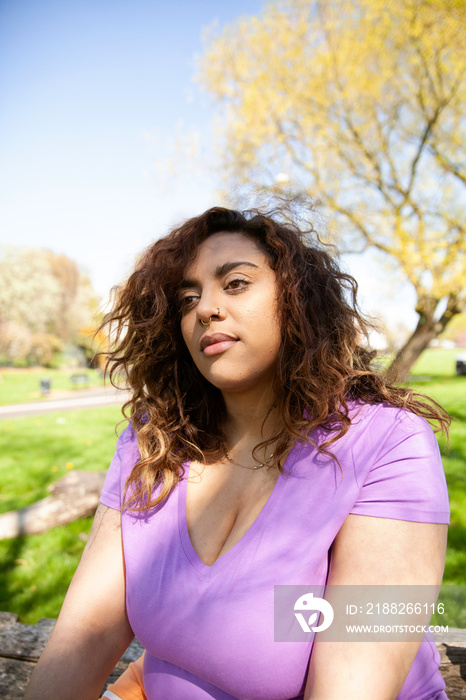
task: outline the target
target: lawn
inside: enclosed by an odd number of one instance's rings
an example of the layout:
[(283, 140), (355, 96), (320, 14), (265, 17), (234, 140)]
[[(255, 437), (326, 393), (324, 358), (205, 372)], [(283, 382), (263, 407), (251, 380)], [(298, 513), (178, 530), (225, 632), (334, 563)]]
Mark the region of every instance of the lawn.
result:
[[(51, 383), (51, 389), (50, 398), (59, 397), (64, 392), (77, 391), (84, 386), (88, 387), (99, 386), (103, 384), (103, 380), (100, 374), (94, 370), (88, 369), (75, 369), (67, 371), (59, 369), (53, 369), (32, 367), (23, 369), (0, 368), (0, 405), (23, 403), (34, 401), (45, 400), (41, 392), (41, 380), (48, 379)], [(87, 376), (87, 382), (83, 385), (76, 385), (72, 380), (73, 375)]]
[(448, 484), (451, 512), (451, 521), (444, 582), (466, 584), (466, 376), (455, 376), (455, 362), (456, 356), (466, 351), (458, 349), (431, 349), (424, 352), (412, 369), (413, 388), (434, 398), (445, 407), (453, 418), (451, 427), (449, 445), (442, 436), (439, 440)]
[[(92, 471), (106, 471), (113, 454), (116, 442), (115, 427), (121, 417), (119, 406), (45, 414), (35, 417), (1, 421), (0, 437), (0, 512), (21, 508), (48, 495), (47, 486), (57, 480), (71, 469), (80, 469)], [(57, 617), (67, 588), (79, 560), (90, 530), (92, 519), (88, 518), (52, 530), (43, 534), (0, 541), (0, 610), (18, 613), (22, 622), (34, 623), (41, 617)]]
[(454, 419), (451, 426), (449, 446), (443, 436), (439, 439), (449, 492), (451, 515), (446, 563), (444, 579), (445, 583), (457, 583), (466, 584), (466, 376), (456, 378), (445, 378), (443, 382), (437, 381), (427, 385), (415, 385), (418, 390), (428, 393), (436, 399), (447, 409)]
[(434, 348), (428, 350), (423, 353), (413, 367), (411, 373), (413, 377), (421, 375), (429, 377), (432, 379), (442, 377), (451, 377), (455, 375), (456, 359), (458, 355), (466, 353), (466, 349), (453, 348), (449, 349)]
[[(115, 426), (120, 418), (119, 407), (104, 408), (49, 414), (36, 417), (1, 421), (0, 438), (0, 513), (22, 507), (47, 495), (47, 486), (71, 469), (105, 470), (112, 457), (116, 441)], [(67, 587), (78, 562), (91, 526), (91, 518), (53, 529), (44, 534), (0, 542), (0, 610), (16, 612), (24, 622), (35, 623), (39, 617), (57, 617)], [(413, 370), (416, 390), (429, 394), (441, 402), (454, 418), (449, 448), (444, 439), (440, 440), (450, 497), (452, 513), (444, 583), (466, 584), (466, 377), (455, 377), (454, 372), (454, 352), (439, 350), (432, 350), (425, 353)], [(466, 618), (464, 610), (460, 625), (466, 628)]]

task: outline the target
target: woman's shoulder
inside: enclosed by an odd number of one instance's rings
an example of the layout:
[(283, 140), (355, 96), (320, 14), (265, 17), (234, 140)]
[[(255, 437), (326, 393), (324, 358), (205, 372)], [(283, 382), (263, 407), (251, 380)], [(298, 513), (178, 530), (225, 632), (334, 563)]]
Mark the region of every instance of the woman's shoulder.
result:
[(131, 421), (129, 421), (127, 425), (120, 435), (118, 439), (117, 447), (120, 446), (120, 447), (128, 444), (132, 444), (137, 441), (137, 434), (135, 430)]
[(109, 507), (116, 509), (120, 509), (122, 501), (121, 494), (125, 491), (123, 487), (134, 466), (140, 458), (137, 441), (137, 435), (130, 421), (129, 423), (119, 436), (113, 458), (108, 469), (105, 481), (100, 498), (100, 502)]
[(437, 455), (439, 450), (435, 433), (427, 420), (409, 410), (386, 403), (370, 403), (359, 401), (347, 402), (347, 415), (351, 422), (344, 434), (340, 433), (342, 423), (336, 422), (317, 428), (312, 435), (312, 442), (315, 447), (323, 446), (325, 451), (342, 465), (356, 462), (361, 470), (373, 465), (381, 458), (388, 455), (393, 458), (397, 455), (405, 455), (409, 452), (413, 456), (417, 453)]
[(386, 402), (374, 403), (370, 403), (359, 401), (350, 401), (348, 404), (348, 416), (351, 421), (350, 431), (355, 432), (368, 429), (372, 431), (376, 430), (379, 435), (387, 437), (393, 430), (400, 431), (406, 434), (420, 432), (432, 433), (433, 431), (428, 421), (423, 417), (406, 408), (390, 404)]
[(131, 469), (140, 458), (137, 435), (136, 431), (130, 421), (119, 437), (117, 443), (115, 455), (117, 457), (123, 471), (126, 472)]
[(350, 408), (349, 416), (351, 420), (351, 424), (347, 432), (337, 443), (344, 449), (350, 449), (353, 455), (365, 455), (371, 462), (376, 457), (385, 454), (403, 454), (408, 450), (414, 455), (417, 451), (438, 453), (438, 444), (433, 428), (425, 418), (409, 410), (386, 403), (371, 404), (359, 402), (353, 402)]

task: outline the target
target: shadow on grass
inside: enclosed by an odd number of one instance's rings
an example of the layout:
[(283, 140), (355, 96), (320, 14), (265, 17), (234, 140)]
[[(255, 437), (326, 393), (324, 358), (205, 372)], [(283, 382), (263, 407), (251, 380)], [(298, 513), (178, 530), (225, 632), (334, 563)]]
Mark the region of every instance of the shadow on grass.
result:
[(452, 549), (457, 550), (466, 555), (466, 526), (460, 523), (455, 523), (455, 527), (449, 530), (448, 541), (448, 547)]
[(68, 587), (80, 558), (91, 527), (92, 517), (73, 522), (66, 526), (61, 526), (40, 535), (26, 536), (0, 542), (0, 610), (18, 614), (21, 622), (35, 624), (40, 617), (57, 618)]
[(17, 562), (21, 560), (21, 556), (26, 538), (24, 536), (0, 542), (0, 611), (13, 612), (17, 612), (11, 609), (11, 598), (10, 583), (12, 575), (18, 565)]
[(465, 580), (466, 562), (466, 528), (461, 522), (454, 522), (453, 526), (449, 529), (447, 551), (447, 558), (445, 567), (444, 578), (444, 583), (458, 583), (463, 584)]
[[(71, 411), (64, 414), (49, 414), (36, 418), (23, 418), (1, 421), (0, 440), (0, 513), (20, 509), (50, 495), (46, 488), (69, 472), (70, 468), (104, 472), (108, 467), (116, 445), (115, 426), (120, 418), (118, 406), (80, 411)], [(0, 541), (0, 610), (18, 614), (22, 622), (35, 624), (39, 617), (57, 617), (65, 594), (80, 558), (91, 524), (92, 518), (76, 521), (64, 527), (57, 527), (41, 535), (26, 536)]]

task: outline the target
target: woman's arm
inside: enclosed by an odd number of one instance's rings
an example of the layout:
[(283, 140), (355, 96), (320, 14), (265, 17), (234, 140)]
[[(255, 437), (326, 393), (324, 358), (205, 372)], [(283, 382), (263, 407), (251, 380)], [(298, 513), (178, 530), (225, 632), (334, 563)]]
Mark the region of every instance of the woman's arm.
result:
[(99, 504), (88, 542), (77, 570), (68, 591), (53, 633), (32, 675), (24, 700), (94, 700), (98, 697), (112, 669), (134, 637), (127, 618), (125, 604), (125, 585), (120, 512)]
[[(333, 545), (328, 585), (439, 585), (442, 580), (445, 557), (447, 526), (356, 515), (349, 515), (338, 534)], [(316, 634), (305, 693), (305, 700), (387, 700), (394, 700), (402, 687), (421, 642), (320, 642)]]

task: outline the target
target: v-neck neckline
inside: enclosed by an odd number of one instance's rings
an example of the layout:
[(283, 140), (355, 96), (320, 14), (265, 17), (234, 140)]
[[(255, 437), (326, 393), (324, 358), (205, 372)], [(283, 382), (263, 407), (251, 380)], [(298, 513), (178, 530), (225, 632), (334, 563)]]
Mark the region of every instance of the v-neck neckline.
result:
[(189, 533), (187, 522), (187, 491), (191, 462), (185, 464), (185, 473), (179, 484), (178, 493), (178, 520), (180, 537), (183, 549), (188, 560), (196, 571), (204, 576), (209, 577), (226, 566), (241, 553), (254, 538), (261, 529), (283, 493), (300, 451), (298, 445), (294, 445), (290, 450), (283, 466), (284, 473), (280, 472), (277, 480), (266, 502), (254, 521), (241, 538), (228, 550), (217, 558), (212, 565), (207, 565), (199, 556), (192, 543)]

